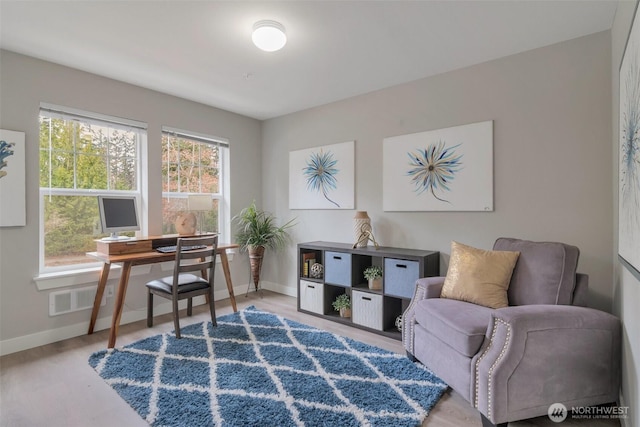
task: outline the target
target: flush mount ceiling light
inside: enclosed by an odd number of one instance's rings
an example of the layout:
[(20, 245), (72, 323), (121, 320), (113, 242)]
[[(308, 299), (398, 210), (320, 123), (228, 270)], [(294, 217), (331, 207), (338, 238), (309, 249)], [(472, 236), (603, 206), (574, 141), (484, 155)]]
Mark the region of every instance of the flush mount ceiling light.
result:
[(255, 23), (253, 27), (252, 40), (255, 45), (260, 49), (269, 52), (273, 52), (281, 49), (286, 44), (287, 40), (284, 26), (276, 21), (267, 20), (263, 20)]

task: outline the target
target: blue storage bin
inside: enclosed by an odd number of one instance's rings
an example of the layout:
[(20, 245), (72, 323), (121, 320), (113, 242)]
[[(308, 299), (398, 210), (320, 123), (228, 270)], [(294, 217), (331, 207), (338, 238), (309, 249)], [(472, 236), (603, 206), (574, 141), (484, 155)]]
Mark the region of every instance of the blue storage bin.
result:
[(384, 290), (385, 294), (392, 295), (409, 299), (413, 297), (416, 281), (419, 277), (419, 263), (415, 261), (409, 261), (400, 259), (386, 258), (384, 262)]
[(351, 269), (351, 253), (333, 252), (327, 251), (325, 254), (325, 264), (324, 268), (325, 278), (325, 283), (350, 287), (352, 286), (351, 280), (352, 276)]

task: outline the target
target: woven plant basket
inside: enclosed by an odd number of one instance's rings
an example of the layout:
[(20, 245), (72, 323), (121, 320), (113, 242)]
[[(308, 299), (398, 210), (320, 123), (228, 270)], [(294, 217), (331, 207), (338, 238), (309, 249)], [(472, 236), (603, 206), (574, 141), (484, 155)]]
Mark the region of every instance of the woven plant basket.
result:
[(255, 289), (258, 290), (263, 259), (265, 250), (265, 246), (249, 246), (248, 249), (250, 264), (252, 278), (254, 285)]

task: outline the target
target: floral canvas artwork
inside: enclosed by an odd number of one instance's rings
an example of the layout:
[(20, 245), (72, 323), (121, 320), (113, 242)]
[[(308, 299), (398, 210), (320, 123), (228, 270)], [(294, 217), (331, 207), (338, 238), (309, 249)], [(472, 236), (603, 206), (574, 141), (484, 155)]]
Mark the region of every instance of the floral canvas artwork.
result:
[(18, 132), (0, 129), (0, 226), (26, 226), (25, 191), (25, 134), (22, 132)]
[(640, 270), (640, 29), (636, 21), (638, 16), (636, 12), (621, 64), (620, 72), (619, 149), (619, 247), (618, 254), (637, 271)]
[(354, 209), (354, 141), (323, 146), (289, 152), (289, 209)]
[(383, 206), (385, 211), (493, 211), (493, 121), (477, 123), (436, 130), (385, 138), (383, 142)]

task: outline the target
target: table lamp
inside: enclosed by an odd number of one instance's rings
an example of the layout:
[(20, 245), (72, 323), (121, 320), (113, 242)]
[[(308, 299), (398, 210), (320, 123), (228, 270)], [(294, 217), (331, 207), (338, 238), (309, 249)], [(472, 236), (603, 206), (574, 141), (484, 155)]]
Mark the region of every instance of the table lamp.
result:
[(198, 230), (198, 234), (203, 234), (203, 212), (212, 210), (213, 205), (212, 201), (212, 197), (209, 195), (188, 195), (188, 207), (189, 211), (196, 212), (198, 216), (198, 222), (197, 226)]

